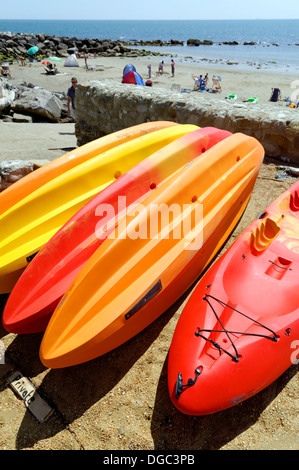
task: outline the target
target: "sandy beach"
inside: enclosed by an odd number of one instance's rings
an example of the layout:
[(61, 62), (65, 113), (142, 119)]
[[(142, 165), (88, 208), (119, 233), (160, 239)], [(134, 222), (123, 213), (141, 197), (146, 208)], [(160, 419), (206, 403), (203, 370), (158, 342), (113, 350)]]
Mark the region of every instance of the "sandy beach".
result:
[[(232, 408), (214, 415), (199, 417), (185, 416), (175, 409), (169, 397), (167, 385), (167, 356), (175, 326), (194, 285), (176, 304), (145, 330), (120, 348), (88, 363), (62, 370), (48, 370), (41, 364), (38, 354), (42, 335), (9, 335), (0, 324), (0, 341), (5, 345), (5, 363), (0, 365), (0, 450), (19, 450), (107, 450), (188, 451), (192, 453), (201, 450), (299, 450), (298, 399), (299, 385), (298, 364), (291, 367), (269, 387), (250, 399)], [(279, 87), (284, 98), (292, 93), (291, 83), (297, 77), (287, 73), (275, 73), (253, 67), (245, 71), (232, 66), (220, 67), (216, 64), (176, 62), (175, 78), (171, 77), (170, 57), (165, 58), (165, 74), (155, 77), (160, 58), (104, 58), (88, 59), (91, 70), (84, 69), (84, 60), (79, 58), (80, 68), (69, 69), (58, 63), (59, 75), (47, 76), (41, 63), (23, 66), (16, 64), (11, 65), (12, 83), (28, 82), (53, 91), (67, 91), (73, 75), (83, 84), (90, 80), (108, 79), (120, 83), (124, 66), (131, 62), (146, 81), (147, 67), (151, 62), (153, 87), (171, 88), (173, 84), (192, 89), (194, 83), (192, 75), (221, 75), (222, 93), (210, 94), (206, 99), (223, 99), (228, 93), (236, 93), (240, 100), (257, 95), (261, 103), (268, 103), (272, 87)], [(52, 160), (76, 145), (74, 124), (31, 124), (5, 123), (0, 121), (1, 160), (25, 159)], [(294, 178), (276, 179), (278, 162), (265, 159), (249, 204), (241, 220), (218, 256), (222, 253), (259, 213), (294, 182)], [(7, 383), (7, 378), (16, 370), (30, 379), (40, 394), (53, 409), (53, 414), (41, 425)], [(6, 297), (0, 296), (0, 314), (4, 308)], [(282, 100), (272, 106), (286, 106)], [(103, 64), (103, 70), (94, 70)]]
[[(203, 60), (189, 59), (174, 56), (175, 66), (175, 77), (171, 76), (171, 57), (163, 57), (151, 56), (149, 57), (133, 57), (129, 58), (119, 57), (88, 57), (89, 70), (85, 69), (83, 57), (78, 59), (80, 67), (65, 67), (63, 62), (57, 64), (59, 74), (52, 76), (46, 75), (45, 66), (38, 62), (33, 63), (22, 66), (15, 62), (10, 67), (12, 78), (11, 83), (22, 81), (43, 87), (50, 91), (66, 92), (72, 76), (76, 76), (79, 83), (84, 84), (90, 80), (109, 80), (121, 83), (124, 67), (128, 64), (134, 65), (137, 71), (142, 77), (145, 82), (148, 78), (148, 65), (151, 64), (152, 68), (151, 80), (154, 87), (171, 89), (175, 83), (184, 89), (194, 90), (194, 76), (209, 74), (208, 87), (212, 87), (212, 75), (221, 76), (221, 93), (207, 94), (207, 99), (224, 99), (227, 95), (233, 93), (238, 95), (238, 102), (253, 97), (258, 97), (260, 103), (268, 103), (272, 88), (280, 88), (282, 99), (289, 96), (298, 88), (298, 84), (292, 83), (297, 79), (297, 75), (291, 72), (272, 70), (261, 64), (260, 66), (252, 65), (245, 69), (236, 65), (220, 65)], [(164, 71), (162, 75), (157, 75), (159, 61), (164, 59)], [(273, 103), (273, 106), (286, 106), (285, 101)]]

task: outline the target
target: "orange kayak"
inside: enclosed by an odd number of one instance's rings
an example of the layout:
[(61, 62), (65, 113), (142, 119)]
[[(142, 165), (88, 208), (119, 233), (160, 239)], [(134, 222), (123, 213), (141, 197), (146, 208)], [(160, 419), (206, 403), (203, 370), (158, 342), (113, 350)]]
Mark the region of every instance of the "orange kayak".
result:
[(168, 383), (170, 396), (175, 406), (182, 412), (189, 415), (204, 415), (214, 413), (234, 406), (255, 395), (273, 382), (298, 360), (299, 316), (299, 180), (267, 208), (235, 241), (231, 246), (215, 263), (200, 281), (190, 297), (180, 317), (174, 333), (169, 353), (168, 366)]
[(91, 256), (70, 286), (51, 318), (41, 343), (40, 358), (44, 365), (52, 368), (65, 367), (85, 362), (106, 353), (119, 346), (140, 332), (157, 318), (179, 298), (197, 278), (219, 250), (237, 223), (246, 207), (255, 183), (264, 155), (263, 148), (256, 139), (239, 133), (225, 139), (183, 168), (162, 184), (138, 206), (127, 213), (114, 232), (110, 234), (101, 247)]
[(106, 151), (133, 139), (151, 132), (179, 124), (167, 121), (157, 121), (153, 122), (144, 123), (124, 129), (100, 138), (79, 147), (46, 164), (42, 167), (27, 175), (0, 193), (0, 215), (6, 211), (29, 194), (63, 173), (88, 160), (101, 154)]
[[(198, 157), (218, 142), (232, 135), (230, 132), (212, 128), (196, 129), (196, 126), (185, 125), (186, 134), (154, 153), (131, 169), (98, 194), (71, 218), (49, 241), (29, 264), (12, 291), (4, 309), (3, 318), (3, 324), (8, 331), (21, 334), (44, 331), (51, 315), (69, 286), (89, 258), (103, 242), (110, 232), (114, 230), (122, 211), (129, 210), (132, 205), (141, 201), (159, 186), (164, 181), (179, 169), (193, 159)], [(113, 208), (113, 212), (104, 210), (102, 218), (99, 213), (99, 208), (108, 209)]]

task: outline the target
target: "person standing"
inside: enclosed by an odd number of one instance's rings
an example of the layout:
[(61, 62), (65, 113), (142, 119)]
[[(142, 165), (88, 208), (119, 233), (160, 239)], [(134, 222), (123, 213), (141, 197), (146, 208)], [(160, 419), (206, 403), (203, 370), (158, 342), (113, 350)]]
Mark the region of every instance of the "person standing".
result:
[(148, 67), (148, 77), (150, 80), (151, 76), (151, 64), (149, 64)]
[(207, 72), (204, 78), (204, 83), (205, 87), (207, 87), (209, 78), (208, 75), (208, 74)]
[(73, 116), (73, 112), (76, 108), (75, 107), (75, 93), (78, 81), (77, 83), (77, 81), (76, 77), (72, 77), (71, 82), (72, 86), (68, 88), (67, 97), (67, 106), (68, 114)]
[(171, 69), (172, 77), (174, 77), (175, 71), (175, 63), (173, 59), (171, 59)]
[(162, 60), (159, 64), (158, 70), (160, 75), (162, 75), (164, 70), (164, 61)]
[(84, 53), (84, 58), (85, 64), (85, 68), (88, 69), (87, 57), (87, 53), (85, 51)]

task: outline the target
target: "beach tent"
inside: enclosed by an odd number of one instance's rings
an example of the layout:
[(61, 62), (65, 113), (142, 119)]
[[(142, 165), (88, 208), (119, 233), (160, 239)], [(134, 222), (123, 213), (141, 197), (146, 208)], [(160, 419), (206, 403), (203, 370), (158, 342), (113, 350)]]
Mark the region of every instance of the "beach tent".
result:
[(141, 85), (145, 85), (141, 76), (135, 71), (129, 71), (124, 77), (123, 76), (122, 83), (131, 84)]
[(135, 71), (136, 73), (136, 69), (134, 65), (130, 64), (129, 64), (125, 66), (123, 70), (123, 78), (128, 72), (132, 71)]
[(79, 67), (79, 64), (75, 54), (71, 54), (65, 61), (64, 66), (69, 67)]

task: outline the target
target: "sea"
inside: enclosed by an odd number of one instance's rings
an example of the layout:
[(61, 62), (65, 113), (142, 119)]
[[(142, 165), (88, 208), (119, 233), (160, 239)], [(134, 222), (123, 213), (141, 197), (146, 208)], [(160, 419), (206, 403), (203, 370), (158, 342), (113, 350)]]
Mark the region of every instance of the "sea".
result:
[[(280, 72), (286, 72), (299, 74), (299, 19), (277, 20), (4, 20), (0, 20), (0, 31), (7, 31), (19, 33), (42, 33), (54, 36), (65, 36), (78, 38), (107, 39), (129, 41), (137, 40), (152, 41), (159, 39), (165, 42), (172, 40), (183, 42), (184, 46), (165, 46), (159, 47), (147, 46), (141, 48), (164, 54), (170, 54), (182, 61), (193, 62), (204, 60), (243, 68), (254, 67)], [(211, 40), (213, 45), (187, 46), (187, 39)], [(226, 45), (222, 43), (236, 41), (238, 45)], [(254, 42), (254, 45), (244, 45), (244, 42)]]

